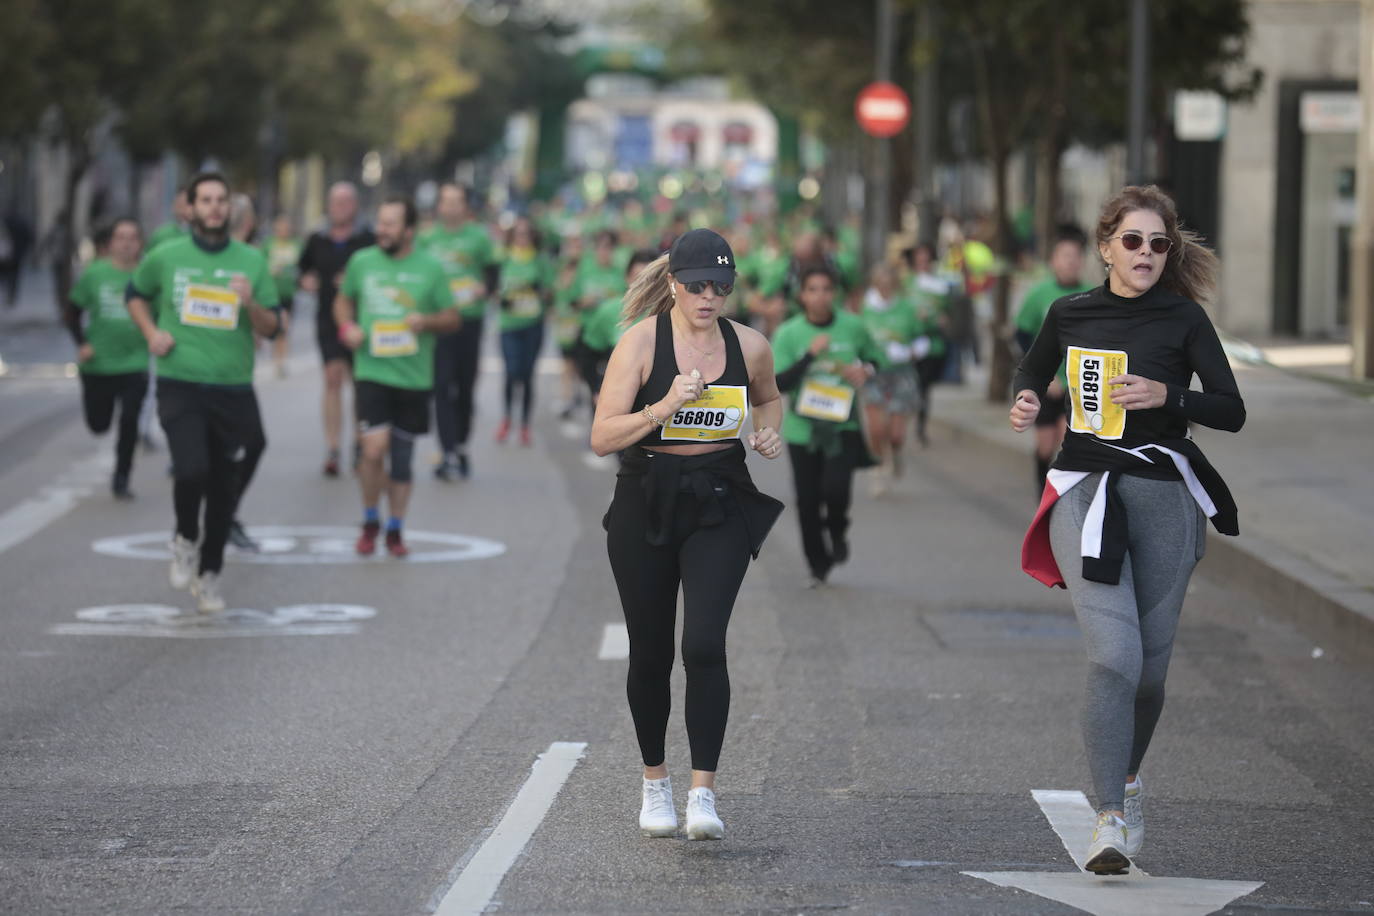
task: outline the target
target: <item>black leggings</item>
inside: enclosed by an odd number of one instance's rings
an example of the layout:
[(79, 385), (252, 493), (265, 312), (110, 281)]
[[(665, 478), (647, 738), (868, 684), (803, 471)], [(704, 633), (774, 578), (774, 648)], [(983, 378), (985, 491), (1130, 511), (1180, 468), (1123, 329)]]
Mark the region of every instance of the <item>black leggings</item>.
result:
[[(790, 443), (788, 447), (793, 473), (797, 511), (805, 556), (813, 576), (823, 580), (834, 565), (832, 546), (834, 542), (845, 538), (849, 524), (849, 511), (852, 495), (852, 481), (863, 447), (855, 431), (841, 432), (842, 446), (837, 454), (827, 456), (821, 451)], [(830, 545), (824, 539), (827, 532), (830, 536)]]
[(468, 442), (470, 436), (474, 406), (475, 385), (480, 363), (480, 354), (483, 331), (483, 318), (464, 318), (459, 331), (441, 336), (436, 341), (435, 360), (434, 407), (437, 433), (441, 448), (446, 453), (454, 451)]
[(204, 505), (204, 537), (200, 546), (199, 572), (218, 572), (222, 569), (225, 544), (243, 484), (243, 460), (251, 455), (254, 469), (266, 443), (256, 398), (251, 388), (204, 385), (161, 379), (158, 383), (158, 409), (172, 458), (174, 479), (173, 493), (177, 534), (194, 542), (201, 535), (201, 509)]
[(627, 695), (645, 767), (665, 763), (665, 737), (671, 704), (670, 677), (674, 662), (674, 633), (679, 582), (684, 604), (683, 662), (686, 674), (686, 723), (693, 769), (713, 772), (717, 769), (728, 717), (730, 686), (726, 660), (726, 632), (736, 597), (751, 557), (747, 525), (727, 493), (724, 498), (728, 513), (720, 525), (699, 528), (696, 496), (688, 493), (678, 494), (669, 544), (658, 548), (647, 543), (648, 512), (641, 478), (620, 478), (607, 519), (608, 554), (624, 610), (630, 643)]
[(116, 458), (115, 477), (127, 480), (132, 468), (142, 406), (147, 391), (148, 377), (146, 372), (107, 375), (81, 374), (82, 396), (85, 421), (92, 433), (102, 434), (110, 428), (117, 404), (120, 412), (116, 443)]

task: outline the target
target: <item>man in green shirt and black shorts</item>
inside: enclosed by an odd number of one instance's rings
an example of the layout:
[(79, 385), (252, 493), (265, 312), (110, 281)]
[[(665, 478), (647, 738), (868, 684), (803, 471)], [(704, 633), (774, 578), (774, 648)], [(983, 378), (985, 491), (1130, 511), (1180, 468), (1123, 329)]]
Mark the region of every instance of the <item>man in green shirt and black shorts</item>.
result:
[(471, 464), (466, 447), (471, 433), (474, 400), (486, 306), (497, 285), (498, 261), (494, 243), (474, 211), (472, 189), (450, 182), (440, 186), (436, 212), (439, 221), (416, 238), (415, 246), (437, 260), (445, 271), (453, 302), (460, 310), (462, 326), (456, 333), (440, 337), (436, 344), (434, 404), (438, 437), (443, 456), (434, 473), (442, 480), (451, 480), (454, 476), (469, 477)]
[(116, 220), (109, 229), (108, 256), (95, 259), (72, 287), (66, 312), (67, 325), (77, 346), (84, 414), (88, 429), (100, 435), (110, 428), (117, 404), (120, 412), (116, 444), (116, 462), (111, 489), (116, 499), (132, 499), (129, 482), (141, 411), (148, 384), (148, 346), (125, 306), (125, 293), (139, 257), (142, 240), (139, 224), (130, 217)]
[(351, 256), (333, 309), (342, 343), (354, 351), (355, 400), (362, 451), (358, 472), (365, 516), (356, 548), (358, 555), (372, 555), (381, 527), (379, 504), (384, 481), (387, 485), (389, 515), (385, 538), (387, 552), (398, 558), (409, 554), (402, 537), (403, 521), (411, 493), (414, 439), (428, 431), (431, 393), (434, 387), (436, 335), (456, 332), (463, 322), (443, 265), (415, 246), (417, 212), (412, 199), (392, 196), (379, 206), (374, 228), (378, 243)]
[[(1087, 239), (1086, 234), (1076, 226), (1066, 224), (1057, 228), (1049, 262), (1052, 276), (1030, 289), (1019, 307), (1015, 321), (1017, 342), (1023, 353), (1028, 352), (1052, 305), (1057, 299), (1095, 288), (1081, 281)], [(1036, 479), (1036, 493), (1043, 491), (1045, 479), (1050, 465), (1063, 442), (1067, 427), (1066, 408), (1067, 379), (1062, 364), (1058, 376), (1050, 384), (1035, 423)]]
[(222, 611), (226, 605), (218, 587), (225, 545), (240, 494), (243, 456), (260, 454), (267, 444), (253, 387), (255, 333), (271, 339), (282, 329), (276, 289), (261, 251), (228, 237), (230, 191), (226, 178), (216, 173), (202, 173), (191, 180), (186, 191), (192, 212), (190, 236), (164, 242), (137, 266), (126, 293), (128, 311), (157, 360), (158, 412), (172, 456), (176, 521), (169, 578), (174, 588), (190, 586), (202, 612)]

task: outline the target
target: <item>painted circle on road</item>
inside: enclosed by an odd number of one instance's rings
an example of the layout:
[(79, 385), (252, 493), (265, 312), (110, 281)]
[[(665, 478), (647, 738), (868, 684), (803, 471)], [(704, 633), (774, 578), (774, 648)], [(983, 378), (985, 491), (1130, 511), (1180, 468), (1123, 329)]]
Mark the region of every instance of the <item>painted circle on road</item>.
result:
[[(404, 537), (411, 552), (404, 561), (393, 560), (379, 547), (379, 553), (369, 557), (357, 555), (353, 547), (358, 534), (357, 528), (338, 526), (263, 526), (249, 528), (248, 532), (260, 544), (260, 552), (254, 553), (228, 549), (225, 556), (230, 562), (276, 565), (326, 565), (378, 563), (382, 562), (431, 563), (455, 562), (484, 559), (499, 556), (506, 552), (506, 544), (489, 539), (459, 534), (408, 530)], [(99, 554), (124, 558), (169, 561), (171, 557), (167, 532), (150, 532), (98, 539), (91, 546)]]
[(351, 635), (360, 632), (361, 622), (376, 617), (377, 609), (360, 605), (328, 603), (286, 605), (269, 612), (248, 608), (232, 608), (218, 613), (202, 614), (165, 604), (127, 604), (85, 608), (76, 612), (77, 623), (60, 623), (48, 629), (53, 635), (120, 636), (188, 639), (272, 636), (326, 636)]

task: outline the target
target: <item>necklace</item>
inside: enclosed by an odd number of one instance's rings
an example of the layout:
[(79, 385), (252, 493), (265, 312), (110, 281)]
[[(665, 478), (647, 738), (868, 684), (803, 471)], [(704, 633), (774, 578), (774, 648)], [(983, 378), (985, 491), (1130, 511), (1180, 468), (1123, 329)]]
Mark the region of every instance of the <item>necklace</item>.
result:
[(704, 350), (698, 347), (689, 341), (685, 335), (675, 335), (675, 340), (679, 340), (682, 344), (697, 354), (700, 359), (704, 360), (708, 359), (718, 351), (723, 343), (723, 335), (716, 340), (716, 345), (709, 350)]

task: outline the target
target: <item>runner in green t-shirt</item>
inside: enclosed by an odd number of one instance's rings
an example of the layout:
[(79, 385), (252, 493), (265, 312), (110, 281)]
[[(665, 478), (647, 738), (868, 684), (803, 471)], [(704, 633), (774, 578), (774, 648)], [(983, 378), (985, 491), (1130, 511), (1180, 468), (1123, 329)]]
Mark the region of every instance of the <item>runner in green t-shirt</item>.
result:
[(111, 488), (116, 499), (127, 500), (133, 498), (129, 485), (142, 405), (147, 391), (149, 358), (147, 344), (125, 306), (125, 291), (136, 267), (142, 242), (140, 227), (132, 218), (117, 219), (109, 229), (108, 256), (93, 260), (72, 288), (66, 312), (67, 325), (77, 346), (84, 415), (89, 430), (100, 435), (110, 428), (117, 405), (120, 413), (115, 446), (116, 462)]
[(497, 284), (498, 258), (492, 238), (480, 220), (479, 203), (470, 188), (449, 181), (440, 186), (436, 208), (437, 222), (416, 237), (415, 246), (435, 258), (443, 266), (454, 302), (459, 306), (463, 324), (457, 332), (440, 336), (436, 342), (435, 363), (434, 410), (437, 436), (442, 456), (433, 473), (441, 480), (469, 477), (471, 469), (467, 446), (471, 431), (474, 401), (487, 303)]
[(580, 338), (582, 331), (582, 321), (574, 303), (576, 292), (574, 281), (583, 255), (583, 241), (580, 235), (570, 230), (568, 234), (562, 236), (559, 241), (552, 298), (554, 337), (562, 358), (560, 419), (569, 421), (583, 403), (579, 371)]
[(134, 272), (127, 295), (128, 310), (157, 359), (159, 417), (166, 434), (173, 464), (176, 525), (169, 578), (175, 588), (190, 585), (202, 612), (221, 611), (226, 605), (218, 587), (225, 546), (240, 498), (267, 444), (253, 387), (255, 334), (271, 338), (281, 330), (282, 318), (277, 305), (277, 292), (261, 252), (229, 237), (230, 190), (226, 178), (216, 173), (202, 173), (190, 182), (186, 192), (192, 208), (190, 237), (166, 242), (147, 254)]
[(863, 297), (860, 316), (873, 339), (884, 355), (887, 363), (863, 388), (863, 396), (869, 447), (879, 466), (872, 481), (875, 495), (881, 495), (902, 471), (902, 452), (907, 422), (916, 411), (919, 399), (914, 360), (914, 347), (921, 330), (912, 301), (901, 294), (896, 269), (886, 262), (879, 262), (870, 270), (870, 284)]
[(797, 276), (802, 312), (782, 323), (772, 340), (778, 388), (790, 397), (782, 428), (782, 437), (789, 445), (804, 550), (814, 586), (824, 582), (832, 567), (848, 560), (847, 532), (854, 470), (872, 464), (861, 436), (858, 412), (853, 408), (857, 392), (886, 360), (859, 316), (834, 309), (837, 286), (833, 275), (825, 265), (803, 267)]
[[(628, 328), (643, 318), (642, 314), (628, 325), (623, 323), (623, 295), (615, 295), (607, 299), (590, 312), (582, 333), (583, 350), (581, 371), (594, 400), (599, 392), (607, 363), (614, 348)], [(637, 250), (631, 255), (625, 274), (626, 289), (636, 279), (646, 266), (656, 260), (659, 255), (656, 249), (646, 248)]]
[(532, 444), (530, 423), (532, 416), (535, 369), (543, 341), (545, 316), (552, 298), (553, 266), (541, 252), (538, 234), (529, 218), (522, 216), (515, 221), (508, 233), (500, 278), (500, 344), (505, 365), (504, 412), (496, 433), (496, 441), (503, 444), (510, 434), (516, 388), (521, 389), (521, 415), (520, 442), (524, 447)]
[(429, 431), (430, 394), (435, 384), (435, 335), (457, 331), (462, 320), (444, 268), (435, 258), (415, 248), (417, 210), (409, 197), (388, 197), (378, 208), (375, 222), (376, 246), (360, 250), (350, 258), (333, 308), (342, 343), (354, 350), (355, 401), (362, 448), (358, 471), (365, 520), (355, 548), (360, 555), (372, 555), (381, 529), (379, 502), (385, 481), (389, 512), (385, 536), (386, 549), (394, 558), (408, 555), (401, 531), (412, 488), (414, 438)]
[(929, 444), (927, 429), (931, 406), (933, 385), (944, 375), (949, 355), (948, 339), (949, 311), (953, 290), (952, 281), (936, 272), (937, 262), (935, 249), (931, 244), (922, 242), (902, 253), (910, 272), (907, 287), (907, 297), (912, 301), (919, 328), (917, 338), (913, 343), (919, 399), (917, 417), (917, 438), (923, 448)]
[(264, 241), (262, 247), (268, 262), (269, 270), (277, 286), (279, 304), (288, 319), (286, 332), (279, 334), (273, 342), (273, 355), (277, 376), (283, 379), (286, 375), (286, 359), (288, 354), (290, 322), (294, 312), (294, 301), (299, 272), (298, 267), (304, 241), (295, 235), (291, 217), (285, 213), (279, 213), (272, 222), (272, 236)]
[[(1052, 276), (1029, 290), (1022, 301), (1015, 319), (1016, 339), (1023, 352), (1028, 352), (1052, 304), (1058, 299), (1095, 288), (1081, 281), (1087, 237), (1077, 226), (1065, 225), (1057, 229), (1049, 263)], [(1067, 381), (1062, 364), (1056, 379), (1051, 382), (1035, 422), (1036, 492), (1041, 492), (1050, 465), (1062, 444), (1067, 428), (1065, 403)]]

